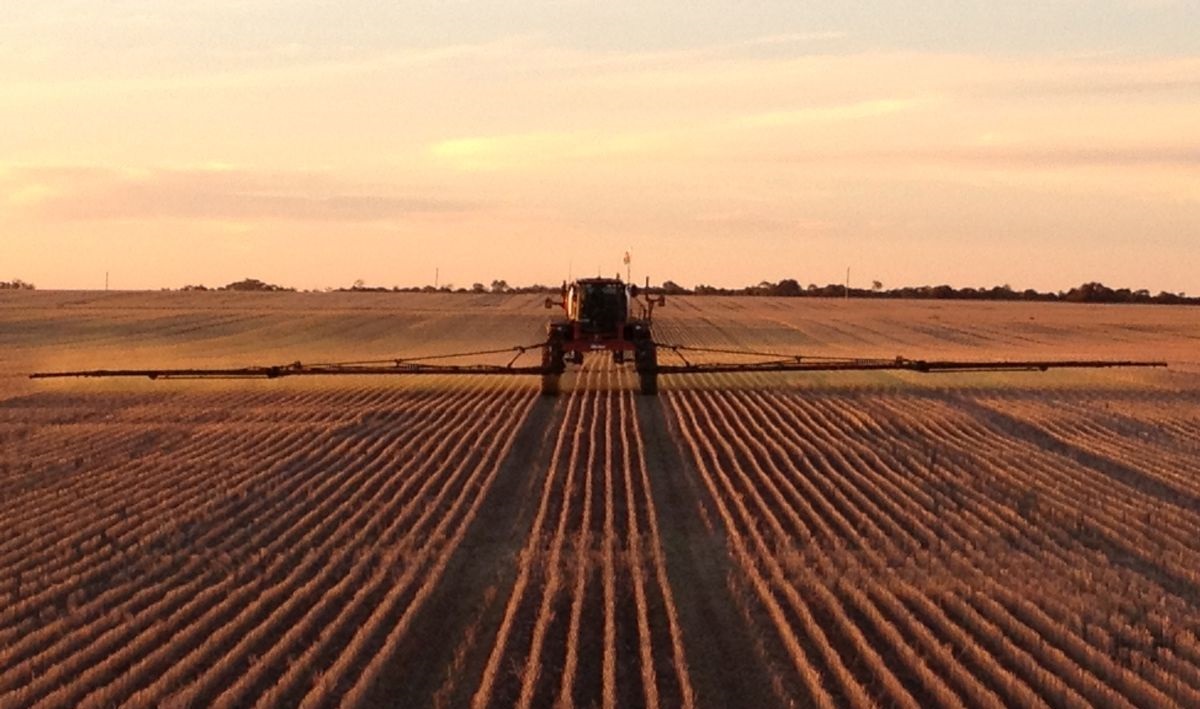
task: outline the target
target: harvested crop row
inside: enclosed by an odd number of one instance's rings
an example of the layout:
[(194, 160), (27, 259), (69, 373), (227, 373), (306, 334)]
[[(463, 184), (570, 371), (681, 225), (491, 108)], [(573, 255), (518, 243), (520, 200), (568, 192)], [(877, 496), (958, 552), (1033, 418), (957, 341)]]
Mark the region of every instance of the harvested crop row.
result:
[[(427, 397), (398, 394), (365, 402), (372, 411), (401, 410), (407, 405), (426, 407), (428, 418), (393, 427), (394, 417), (352, 416), (350, 423), (299, 435), (283, 430), (258, 458), (223, 460), (220, 455), (252, 445), (233, 420), (227, 424), (224, 450), (210, 439), (186, 454), (194, 462), (152, 466), (137, 480), (154, 484), (154, 470), (172, 484), (156, 486), (136, 524), (114, 531), (111, 545), (125, 549), (118, 555), (83, 550), (82, 567), (114, 557), (132, 563), (133, 574), (117, 574), (101, 588), (92, 583), (75, 589), (70, 613), (51, 612), (74, 627), (45, 636), (48, 643), (29, 645), (30, 633), (21, 634), (23, 650), (9, 644), (0, 656), (8, 690), (3, 701), (98, 704), (132, 701), (156, 703), (181, 690), (208, 703), (220, 699), (210, 687), (239, 688), (236, 703), (264, 695), (287, 669), (287, 657), (318, 641), (313, 633), (286, 634), (286, 629), (306, 626), (308, 607), (333, 612), (313, 628), (339, 624), (342, 615), (365, 612), (366, 630), (339, 639), (317, 658), (323, 664), (344, 656), (385, 658), (394, 630), (381, 634), (371, 628), (417, 610), (487, 489), (494, 471), (533, 397), (527, 389), (494, 388)], [(323, 689), (370, 681), (362, 662), (352, 658), (338, 665), (341, 674)], [(224, 499), (197, 509), (187, 500), (211, 485), (228, 491)], [(387, 584), (382, 595), (346, 581), (350, 576)], [(266, 655), (279, 661), (254, 663), (254, 681), (238, 681), (247, 671), (247, 658)], [(475, 436), (497, 442), (493, 449), (469, 447)], [(100, 496), (100, 504), (120, 505), (120, 496)], [(314, 687), (306, 682), (295, 686), (299, 697)], [(210, 467), (207, 475), (195, 475), (193, 464)], [(324, 596), (339, 588), (344, 600)], [(12, 598), (23, 603), (20, 585)], [(126, 494), (136, 498), (138, 489), (131, 485)], [(274, 450), (284, 442), (293, 450)]]
[[(1190, 647), (1190, 636), (1179, 632), (1176, 619), (1194, 615), (1187, 568), (1174, 561), (1174, 555), (1196, 554), (1186, 543), (1165, 539), (1175, 535), (1170, 525), (1148, 526), (1144, 515), (1111, 510), (1117, 500), (1127, 504), (1137, 496), (1121, 489), (1104, 492), (1115, 481), (1077, 463), (1039, 453), (1012, 456), (1013, 440), (995, 430), (979, 429), (977, 423), (959, 416), (959, 423), (974, 434), (962, 436), (955, 457), (978, 461), (996, 503), (1023, 519), (1028, 533), (1044, 537), (1038, 548), (1054, 556), (1030, 558), (1028, 574), (1012, 574), (1005, 584), (1024, 588), (1046, 610), (1059, 614), (1064, 624), (1055, 634), (1043, 636), (1043, 641), (1066, 642), (1077, 635), (1097, 643), (1121, 665), (1119, 677), (1133, 671), (1186, 704), (1197, 701), (1196, 696), (1169, 677), (1161, 676), (1154, 657), (1163, 646), (1173, 653)], [(1145, 499), (1137, 504), (1149, 506), (1153, 518), (1182, 514), (1169, 499)], [(942, 421), (955, 421), (955, 416), (937, 417), (941, 440), (955, 443), (959, 424), (944, 429)], [(1077, 477), (1083, 481), (1079, 492), (1071, 493), (1071, 480)], [(1040, 581), (1047, 574), (1060, 579), (1053, 584)], [(1105, 638), (1124, 637), (1117, 645)], [(1172, 556), (1163, 554), (1164, 547), (1174, 549)], [(1112, 677), (1110, 668), (1099, 670)]]
[(644, 448), (630, 392), (610, 387), (612, 374), (588, 368), (580, 376), (582, 387), (571, 394), (550, 458), (537, 512), (519, 561), (519, 570), (472, 705), (477, 706), (601, 705), (692, 706), (694, 702), (674, 600), (666, 578), (656, 511), (649, 490)]
[[(978, 481), (986, 474), (989, 486), (983, 490), (993, 496), (973, 497), (986, 507), (973, 507), (982, 523), (958, 526), (956, 510), (944, 506), (942, 516), (948, 529), (959, 528), (963, 534), (958, 541), (951, 540), (950, 567), (957, 578), (970, 578), (989, 595), (1001, 587), (994, 579), (997, 556), (1007, 564), (1025, 566), (1029, 571), (1015, 574), (1015, 578), (1037, 578), (1050, 569), (1066, 575), (1081, 567), (1093, 567), (1096, 573), (1106, 572), (1105, 565), (1096, 567), (1096, 559), (1080, 554), (1079, 545), (1050, 520), (1022, 520), (1020, 508), (1028, 498), (1016, 498), (1016, 510), (1011, 506), (1014, 499), (1005, 489), (1004, 480), (1009, 473), (1021, 473), (1022, 465), (1016, 464), (1007, 470), (993, 468), (994, 461), (1003, 459), (1001, 450), (975, 459), (965, 458), (971, 451), (990, 447), (988, 438), (973, 439), (972, 448), (953, 452), (956, 470), (960, 464), (978, 471), (979, 477), (962, 479), (965, 484), (978, 487)], [(1095, 658), (1077, 658), (1086, 666), (1093, 667), (1097, 676), (1119, 685), (1140, 703), (1166, 701), (1164, 697), (1130, 677), (1127, 670), (1108, 665), (1095, 666)], [(1112, 705), (1114, 700), (1096, 687), (1096, 679), (1081, 676), (1076, 687), (1081, 691), (1093, 693), (1090, 700)], [(1028, 635), (1006, 614), (1001, 613), (995, 618), (1028, 646)], [(1042, 647), (1064, 635), (1060, 632), (1042, 636), (1033, 647)], [(1056, 596), (1044, 588), (1031, 592), (1031, 597), (1044, 598)], [(927, 406), (924, 417), (914, 412), (910, 425), (919, 426), (923, 418), (929, 418)], [(1075, 675), (1058, 665), (1053, 671), (1068, 680)], [(1189, 703), (1193, 701), (1188, 693), (1171, 689), (1171, 693)], [(976, 592), (970, 592), (967, 599), (972, 602), (987, 598)], [(904, 436), (893, 435), (893, 447), (903, 446)], [(943, 483), (954, 482), (947, 469), (940, 474)], [(938, 549), (938, 560), (947, 558), (945, 546)], [(965, 486), (954, 490), (959, 494), (974, 494)], [(933, 432), (921, 436), (918, 440), (929, 440)], [(853, 441), (843, 441), (842, 446), (854, 447)], [(1154, 683), (1166, 690), (1168, 686), (1155, 679)], [(940, 440), (952, 440), (951, 436), (942, 433)], [(1016, 525), (1004, 522), (1005, 518), (1018, 521)], [(913, 474), (920, 478), (922, 473), (917, 469)], [(961, 498), (954, 501), (961, 510)]]
[(1186, 419), (1161, 420), (1150, 423), (1122, 412), (1118, 405), (1111, 409), (1106, 405), (1098, 410), (1093, 401), (1083, 405), (1065, 402), (1056, 403), (1012, 397), (985, 397), (980, 402), (995, 410), (1035, 425), (1064, 444), (1119, 464), (1134, 468), (1149, 475), (1148, 484), (1160, 483), (1177, 492), (1180, 498), (1196, 501), (1195, 508), (1200, 511), (1200, 461), (1200, 446), (1195, 433), (1178, 425), (1187, 423)]
[[(1084, 600), (1067, 592), (1050, 594), (1051, 601), (1038, 608), (1046, 589), (1014, 595), (1005, 591), (1006, 563), (1015, 563), (1068, 577), (1081, 567), (1112, 575), (1102, 560), (1062, 535), (1056, 520), (1022, 519), (1008, 496), (1007, 474), (1016, 473), (1013, 485), (1030, 484), (1064, 506), (1069, 500), (1041, 480), (1052, 474), (1038, 453), (1007, 469), (988, 464), (992, 447), (1014, 443), (968, 422), (972, 437), (956, 438), (950, 430), (921, 430), (930, 417), (939, 428), (948, 420), (905, 398), (903, 412), (893, 408), (896, 397), (872, 397), (865, 407), (861, 397), (814, 397), (702, 391), (670, 395), (670, 405), (685, 442), (730, 536), (731, 551), (763, 611), (760, 620), (775, 630), (781, 652), (793, 659), (792, 688), (815, 702), (944, 705), (970, 704), (1145, 705), (1191, 704), (1199, 698), (1189, 680), (1197, 674), (1188, 657), (1187, 637), (1179, 636), (1160, 654), (1125, 656), (1089, 642), (1082, 630), (1054, 620), (1054, 614)], [(1136, 520), (1109, 515), (1102, 510), (1098, 520), (1126, 532)], [(948, 640), (963, 654), (956, 658), (937, 649)], [(949, 442), (938, 454), (927, 450), (930, 440)], [(983, 466), (984, 479), (970, 477), (970, 464)]]

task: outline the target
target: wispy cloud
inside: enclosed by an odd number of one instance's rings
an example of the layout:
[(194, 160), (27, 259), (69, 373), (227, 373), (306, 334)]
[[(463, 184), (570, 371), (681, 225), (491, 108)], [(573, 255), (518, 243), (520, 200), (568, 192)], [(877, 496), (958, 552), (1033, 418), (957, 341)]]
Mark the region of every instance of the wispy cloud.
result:
[(1028, 167), (1151, 166), (1200, 167), (1200, 143), (1193, 145), (1120, 146), (1073, 147), (1069, 146), (1020, 146), (951, 148), (939, 150), (885, 153), (880, 156), (903, 160), (925, 160), (981, 164), (1015, 165)]
[(320, 173), (254, 171), (215, 167), (180, 169), (122, 170), (80, 167), (9, 167), (0, 173), (8, 209), (47, 220), (129, 220), (178, 219), (227, 221), (284, 220), (319, 222), (366, 222), (477, 211), (479, 204), (440, 198), (418, 193), (404, 194), (347, 184)]
[(738, 122), (745, 126), (755, 127), (796, 125), (817, 122), (829, 122), (850, 121), (884, 116), (914, 109), (932, 103), (928, 100), (914, 99), (878, 99), (838, 105), (821, 105), (766, 112), (741, 117)]
[(39, 76), (26, 80), (9, 80), (0, 94), (0, 103), (71, 97), (90, 97), (147, 92), (201, 91), (287, 85), (309, 85), (318, 82), (355, 77), (422, 71), (459, 64), (499, 65), (520, 55), (528, 43), (527, 37), (515, 36), (479, 42), (465, 42), (426, 47), (414, 47), (383, 51), (365, 51), (347, 47), (321, 47), (292, 42), (257, 47), (214, 49), (205, 53), (203, 63), (190, 56), (186, 61), (165, 56), (162, 47), (131, 50), (125, 58), (141, 56), (135, 69), (125, 68), (120, 71), (97, 72), (74, 66), (70, 75)]
[(931, 164), (964, 167), (1015, 167), (1032, 169), (1045, 168), (1108, 167), (1200, 167), (1200, 145), (1089, 146), (1008, 144), (1004, 145), (949, 145), (910, 149), (893, 149), (889, 148), (793, 151), (775, 152), (756, 156), (761, 161), (801, 164), (812, 163), (844, 163), (867, 164), (884, 163), (916, 165)]
[(609, 132), (589, 131), (566, 131), (518, 134), (464, 137), (440, 141), (429, 146), (428, 153), (435, 161), (455, 169), (472, 172), (485, 172), (501, 170), (517, 170), (570, 161), (628, 157), (645, 157), (651, 153), (669, 150), (674, 140), (670, 134), (650, 131), (613, 131)]

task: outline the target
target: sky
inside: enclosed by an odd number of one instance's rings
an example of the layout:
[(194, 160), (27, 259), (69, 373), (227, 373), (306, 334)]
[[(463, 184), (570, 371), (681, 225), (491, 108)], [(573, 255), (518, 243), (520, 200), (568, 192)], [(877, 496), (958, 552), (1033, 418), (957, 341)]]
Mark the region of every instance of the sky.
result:
[(1196, 0), (883, 0), (868, 3), (581, 1), (51, 0), (8, 6), (0, 17), (0, 280), (19, 278), (47, 289), (117, 289), (220, 285), (249, 277), (303, 289), (369, 285), (556, 283), (567, 277), (623, 272), (622, 255), (631, 251), (633, 279), (732, 287), (793, 277), (803, 284), (851, 281), (858, 286), (941, 284), (1062, 290), (1083, 282), (1200, 294), (1200, 8)]

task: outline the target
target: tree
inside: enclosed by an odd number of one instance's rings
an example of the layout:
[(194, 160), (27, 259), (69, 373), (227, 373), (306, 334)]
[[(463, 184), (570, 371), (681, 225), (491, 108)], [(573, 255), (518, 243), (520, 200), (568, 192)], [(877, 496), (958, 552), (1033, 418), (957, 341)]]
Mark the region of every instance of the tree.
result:
[(294, 291), (294, 288), (287, 288), (272, 284), (266, 283), (258, 279), (247, 278), (240, 281), (231, 283), (221, 288), (221, 290), (238, 291), (256, 291), (265, 292), (288, 291)]
[(471, 292), (478, 294), (485, 293), (486, 291), (484, 284), (476, 282), (471, 286)]
[(879, 292), (883, 290), (883, 283), (878, 280), (872, 280), (872, 291)]
[(1068, 302), (1111, 302), (1115, 299), (1115, 294), (1113, 290), (1098, 282), (1087, 282), (1078, 287), (1071, 289), (1062, 299)]
[(507, 293), (510, 289), (510, 287), (505, 280), (502, 279), (492, 280), (491, 287), (491, 291), (494, 293)]
[(770, 289), (770, 293), (777, 296), (794, 297), (802, 295), (803, 290), (799, 283), (794, 279), (786, 278), (780, 281)]

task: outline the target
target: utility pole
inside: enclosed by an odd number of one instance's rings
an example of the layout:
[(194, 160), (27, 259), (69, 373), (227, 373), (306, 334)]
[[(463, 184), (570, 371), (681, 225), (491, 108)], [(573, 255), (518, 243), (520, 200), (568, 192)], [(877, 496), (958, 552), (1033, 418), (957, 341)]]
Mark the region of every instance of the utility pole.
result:
[(440, 267), (435, 267), (435, 279), (434, 286), (435, 290), (438, 289), (439, 285), (440, 271)]
[(106, 271), (105, 276), (105, 291), (109, 291), (109, 273), (110, 272)]
[(848, 266), (846, 271), (845, 294), (845, 300), (849, 301), (850, 287), (850, 267)]

